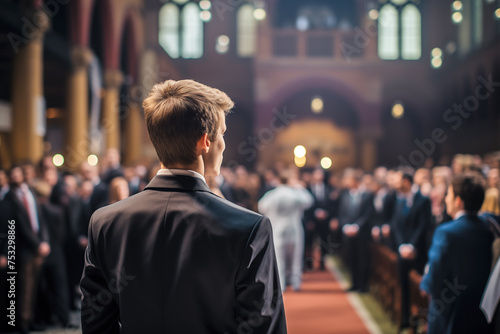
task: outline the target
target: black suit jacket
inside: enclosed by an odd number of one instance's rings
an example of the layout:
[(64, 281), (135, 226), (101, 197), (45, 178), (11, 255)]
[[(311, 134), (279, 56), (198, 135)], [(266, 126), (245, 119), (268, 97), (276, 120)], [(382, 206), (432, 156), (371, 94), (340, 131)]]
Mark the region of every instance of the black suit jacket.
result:
[(13, 189), (11, 189), (4, 198), (0, 216), (4, 220), (15, 220), (16, 238), (16, 258), (22, 261), (23, 260), (37, 254), (39, 245), (43, 241), (49, 241), (49, 236), (46, 224), (40, 206), (34, 199), (37, 210), (39, 228), (38, 233), (35, 233), (32, 228), (28, 214), (22, 202), (18, 198)]
[(364, 236), (368, 235), (371, 227), (371, 219), (374, 212), (373, 194), (369, 192), (364, 192), (360, 194), (360, 197), (357, 210), (350, 210), (350, 195), (349, 191), (343, 191), (340, 198), (339, 211), (339, 222), (340, 228), (347, 224), (357, 224), (360, 230), (359, 233), (360, 236)]
[(96, 211), (98, 209), (109, 204), (109, 185), (102, 181), (100, 183), (94, 186), (94, 189), (90, 199), (90, 208), (92, 213)]
[(51, 203), (45, 203), (40, 205), (41, 211), (45, 221), (47, 225), (47, 230), (49, 234), (50, 241), (51, 251), (45, 260), (45, 264), (58, 264), (64, 261), (64, 255), (63, 244), (66, 238), (66, 228), (64, 218), (63, 210), (58, 206)]
[[(384, 224), (388, 224), (391, 222), (392, 216), (394, 212), (394, 207), (397, 201), (397, 197), (395, 191), (389, 190), (383, 198), (382, 203), (382, 209), (383, 210), (379, 211), (374, 208), (374, 212), (372, 218), (372, 226), (376, 226), (380, 227)], [(374, 198), (377, 196), (374, 194)]]
[[(324, 187), (324, 193), (322, 199), (317, 198), (316, 194), (313, 190), (313, 185), (311, 185), (306, 189), (310, 192), (314, 199), (314, 203), (309, 209), (305, 211), (304, 215), (306, 221), (312, 221), (316, 223), (328, 224), (331, 218), (332, 214), (332, 208), (335, 204), (330, 197), (332, 191), (331, 187), (325, 184)], [(322, 220), (318, 220), (315, 215), (315, 210), (320, 209), (327, 211), (327, 217)]]
[(234, 333), (241, 332), (264, 333), (286, 333), (285, 317), (273, 243), (271, 225), (268, 218), (237, 206), (213, 194), (202, 180), (188, 176), (161, 176), (155, 176), (143, 192), (97, 211), (92, 217), (89, 228), (89, 243), (85, 255), (85, 265), (81, 285), (83, 295), (82, 306), (82, 323), (83, 333), (118, 333), (121, 322), (121, 333), (198, 333)]
[(427, 232), (431, 225), (432, 214), (431, 213), (431, 205), (430, 200), (419, 192), (414, 194), (412, 207), (409, 210), (407, 215), (404, 215), (404, 204), (398, 198), (394, 207), (394, 213), (392, 218), (391, 227), (393, 233), (396, 249), (403, 243), (407, 243), (411, 244), (416, 248), (417, 256), (417, 268), (418, 266), (421, 270), (425, 264), (427, 256), (427, 245), (426, 240)]

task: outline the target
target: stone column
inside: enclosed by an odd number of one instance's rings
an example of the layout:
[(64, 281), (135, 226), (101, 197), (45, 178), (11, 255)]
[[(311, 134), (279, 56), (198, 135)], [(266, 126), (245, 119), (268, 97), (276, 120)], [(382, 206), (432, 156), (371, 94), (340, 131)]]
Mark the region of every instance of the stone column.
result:
[(72, 51), (72, 63), (73, 67), (69, 77), (68, 84), (67, 99), (66, 103), (67, 107), (66, 113), (67, 117), (65, 122), (66, 126), (65, 161), (67, 165), (70, 169), (75, 170), (85, 161), (89, 153), (88, 120), (89, 116), (88, 93), (88, 66), (92, 58), (92, 54), (89, 49), (81, 47), (75, 47)]
[(119, 100), (120, 88), (123, 81), (123, 75), (118, 69), (106, 69), (104, 75), (104, 80), (105, 90), (102, 105), (102, 117), (101, 122), (102, 128), (105, 138), (105, 149), (113, 148), (120, 149), (120, 129)]
[(33, 18), (36, 18), (36, 25), (32, 31), (26, 32), (23, 36), (26, 40), (26, 44), (19, 47), (16, 52), (13, 63), (12, 92), (12, 115), (11, 148), (13, 163), (18, 163), (24, 160), (29, 160), (35, 163), (39, 161), (43, 154), (43, 138), (45, 130), (45, 107), (43, 101), (43, 37), (50, 24), (48, 16), (42, 11), (38, 11), (33, 13)]

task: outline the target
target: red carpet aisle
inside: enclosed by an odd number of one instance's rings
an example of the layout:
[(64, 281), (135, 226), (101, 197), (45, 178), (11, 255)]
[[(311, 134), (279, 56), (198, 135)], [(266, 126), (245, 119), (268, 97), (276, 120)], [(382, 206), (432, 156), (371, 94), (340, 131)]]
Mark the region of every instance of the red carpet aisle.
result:
[(347, 299), (347, 294), (340, 287), (330, 272), (327, 271), (323, 272), (314, 272), (304, 274), (304, 280), (301, 292), (294, 292), (288, 289), (284, 294), (285, 309), (289, 334), (331, 334), (335, 333), (344, 334), (364, 334), (369, 332)]

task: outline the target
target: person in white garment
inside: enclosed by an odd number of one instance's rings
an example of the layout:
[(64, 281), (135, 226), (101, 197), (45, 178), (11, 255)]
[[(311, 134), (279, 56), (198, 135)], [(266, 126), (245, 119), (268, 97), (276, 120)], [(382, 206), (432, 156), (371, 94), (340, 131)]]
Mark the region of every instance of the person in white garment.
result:
[(261, 213), (266, 215), (270, 218), (273, 230), (273, 236), (277, 261), (278, 269), (282, 291), (285, 291), (288, 282), (291, 285), (294, 291), (300, 290), (302, 279), (302, 265), (304, 246), (304, 232), (302, 222), (303, 212), (312, 205), (314, 200), (312, 196), (299, 182), (296, 173), (290, 171), (286, 171), (281, 173), (279, 178), (280, 184), (274, 189), (267, 192), (261, 199), (258, 204), (258, 208)]

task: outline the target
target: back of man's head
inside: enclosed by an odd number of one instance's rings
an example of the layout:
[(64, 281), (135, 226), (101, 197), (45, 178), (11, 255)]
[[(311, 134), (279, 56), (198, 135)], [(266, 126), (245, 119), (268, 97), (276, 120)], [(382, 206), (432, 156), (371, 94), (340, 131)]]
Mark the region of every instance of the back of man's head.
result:
[(453, 189), (454, 197), (460, 197), (464, 205), (463, 209), (470, 212), (478, 212), (480, 209), (484, 200), (485, 192), (483, 183), (484, 183), (480, 176), (470, 173), (472, 174), (464, 174), (455, 176), (453, 180), (451, 185)]
[(196, 160), (196, 143), (207, 132), (209, 140), (214, 141), (223, 118), (230, 111), (234, 104), (232, 100), (223, 92), (191, 80), (168, 80), (154, 86), (148, 97), (144, 100), (143, 105), (146, 123), (150, 138), (161, 162), (166, 166), (174, 164), (190, 165)]
[(406, 173), (406, 172), (402, 174), (402, 180), (404, 181), (406, 180), (410, 185), (410, 186), (412, 185), (414, 181), (413, 177), (410, 173)]
[(279, 174), (279, 180), (280, 184), (281, 184), (285, 185), (289, 183), (291, 175), (291, 171), (289, 170), (281, 170)]

